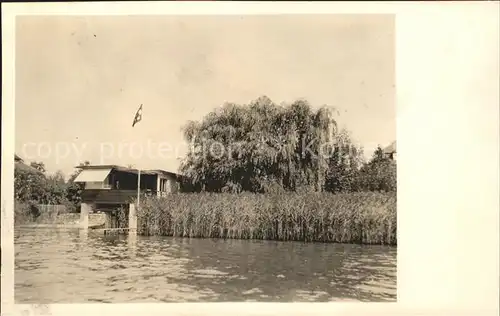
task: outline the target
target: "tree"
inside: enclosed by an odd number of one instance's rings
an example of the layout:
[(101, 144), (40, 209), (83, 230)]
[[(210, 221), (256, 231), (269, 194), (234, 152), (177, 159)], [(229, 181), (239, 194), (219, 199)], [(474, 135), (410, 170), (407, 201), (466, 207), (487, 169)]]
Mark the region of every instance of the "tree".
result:
[[(295, 190), (306, 187), (319, 191), (325, 190), (330, 167), (331, 144), (345, 135), (337, 132), (337, 122), (332, 118), (333, 108), (324, 106), (315, 111), (306, 100), (298, 100), (290, 104), (277, 105), (264, 96), (246, 105), (228, 103), (207, 115), (199, 122), (191, 121), (184, 128), (184, 137), (191, 146), (181, 166), (181, 172), (202, 190), (218, 192), (226, 191), (235, 192), (245, 191), (258, 192), (266, 192), (280, 187), (285, 190)], [(347, 159), (352, 159), (348, 150)]]
[(384, 155), (383, 149), (382, 149), (379, 144), (373, 154), (373, 156), (371, 162), (372, 163), (377, 163), (385, 160), (386, 158)]
[(47, 176), (46, 198), (47, 204), (67, 204), (67, 190), (68, 186), (65, 180), (65, 176), (61, 171), (57, 171), (55, 174)]
[(397, 166), (395, 161), (384, 156), (382, 148), (378, 146), (372, 158), (368, 164), (364, 165), (358, 173), (356, 180), (356, 189), (364, 191), (397, 191)]
[[(61, 204), (72, 209), (78, 207), (81, 200), (81, 185), (74, 182), (78, 172), (72, 175), (67, 183), (65, 180), (65, 176), (60, 170), (55, 173), (47, 175), (42, 172), (46, 171), (43, 162), (33, 162), (30, 167), (23, 164), (15, 164), (14, 190), (16, 203), (26, 205), (30, 208), (32, 213), (35, 217), (39, 215), (36, 205), (43, 204)], [(89, 164), (88, 161), (80, 165)]]
[(42, 162), (32, 162), (31, 161), (30, 166), (43, 173), (47, 172), (46, 171), (45, 164)]
[(356, 175), (360, 168), (363, 162), (363, 151), (361, 147), (354, 144), (350, 134), (347, 130), (342, 130), (337, 136), (334, 144), (333, 152), (329, 160), (328, 170), (325, 185), (325, 190), (331, 192), (348, 192), (353, 190)]
[(16, 164), (14, 172), (14, 189), (15, 199), (22, 202), (29, 203), (27, 202), (36, 203), (42, 203), (46, 197), (46, 178), (42, 173), (37, 171), (39, 169), (32, 169), (26, 166)]
[[(75, 209), (79, 209), (81, 205), (81, 195), (84, 188), (84, 184), (75, 182), (74, 181), (81, 172), (81, 169), (77, 168), (75, 172), (69, 177), (67, 185), (66, 196), (67, 200), (73, 205)], [(81, 167), (90, 165), (90, 161), (85, 161), (81, 163), (78, 165)]]

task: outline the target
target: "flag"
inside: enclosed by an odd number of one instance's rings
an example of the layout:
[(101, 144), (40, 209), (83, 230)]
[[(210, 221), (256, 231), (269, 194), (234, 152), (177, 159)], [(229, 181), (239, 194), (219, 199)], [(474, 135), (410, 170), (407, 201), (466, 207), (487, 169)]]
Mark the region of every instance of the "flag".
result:
[(135, 115), (134, 120), (132, 126), (133, 127), (139, 122), (142, 120), (142, 107), (143, 105), (141, 104)]

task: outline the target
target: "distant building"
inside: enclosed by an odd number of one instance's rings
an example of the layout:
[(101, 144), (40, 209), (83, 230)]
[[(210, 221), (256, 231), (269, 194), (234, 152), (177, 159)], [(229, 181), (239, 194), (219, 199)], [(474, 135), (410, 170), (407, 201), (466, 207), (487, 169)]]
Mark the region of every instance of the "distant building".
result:
[(26, 164), (22, 158), (16, 154), (15, 155), (14, 159), (15, 161), (15, 167), (20, 169), (20, 170), (38, 173), (42, 173), (41, 171)]
[(395, 160), (397, 159), (397, 154), (396, 141), (395, 141), (392, 143), (384, 149), (383, 150), (384, 156), (390, 159)]

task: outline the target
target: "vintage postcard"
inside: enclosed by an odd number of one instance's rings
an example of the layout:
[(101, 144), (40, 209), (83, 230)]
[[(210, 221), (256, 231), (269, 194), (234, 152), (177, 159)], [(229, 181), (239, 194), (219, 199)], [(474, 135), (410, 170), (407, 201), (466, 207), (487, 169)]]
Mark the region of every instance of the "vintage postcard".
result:
[[(341, 5), (311, 4), (299, 12), (292, 2), (289, 10), (280, 4), (164, 3), (117, 3), (105, 5), (87, 3), (71, 6), (34, 4), (12, 5), (3, 42), (11, 46), (4, 56), (12, 58), (6, 78), (11, 99), (2, 101), (2, 154), (2, 294), (9, 287), (9, 299), (1, 303), (20, 315), (54, 314), (61, 304), (72, 304), (65, 313), (83, 312), (85, 308), (104, 306), (111, 312), (129, 312), (145, 303), (158, 303), (142, 311), (154, 313), (168, 312), (173, 303), (188, 310), (189, 303), (237, 303), (255, 313), (284, 313), (271, 307), (258, 311), (262, 303), (304, 303), (302, 312), (318, 309), (326, 314), (331, 306), (359, 306), (371, 302), (400, 304), (376, 305), (375, 313), (404, 312), (393, 307), (409, 301), (412, 285), (404, 271), (416, 271), (410, 247), (411, 219), (416, 225), (418, 212), (435, 212), (439, 205), (428, 206), (435, 194), (432, 181), (418, 165), (429, 158), (430, 138), (442, 139), (432, 122), (444, 112), (437, 107), (418, 132), (411, 99), (410, 76), (408, 52), (415, 46), (399, 46), (404, 34), (398, 29), (403, 16), (387, 3), (373, 4), (373, 10), (354, 5), (342, 11)], [(488, 14), (487, 5), (475, 5), (477, 16), (485, 16), (485, 29), (498, 23), (498, 14)], [(470, 118), (490, 117), (493, 108), (485, 105)], [(443, 277), (456, 281), (458, 270), (440, 270)], [(207, 312), (216, 305), (222, 314), (225, 304), (198, 306), (198, 312)], [(462, 37), (486, 43), (494, 37), (477, 31), (485, 37)], [(422, 89), (443, 84), (429, 76)], [(493, 55), (483, 54), (490, 64), (486, 68), (495, 69)], [(434, 229), (430, 226), (419, 228), (421, 236)], [(412, 194), (423, 194), (416, 208)], [(451, 45), (447, 54), (462, 54)], [(482, 126), (494, 126), (495, 121), (483, 121)], [(300, 311), (292, 305), (281, 305), (295, 312)]]

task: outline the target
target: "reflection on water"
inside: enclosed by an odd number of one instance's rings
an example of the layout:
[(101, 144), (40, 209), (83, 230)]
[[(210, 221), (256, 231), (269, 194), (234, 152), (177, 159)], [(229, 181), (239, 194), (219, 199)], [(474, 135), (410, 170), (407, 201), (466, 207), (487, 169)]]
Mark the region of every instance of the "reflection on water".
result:
[(396, 301), (396, 248), (385, 247), (312, 243), (238, 240), (171, 238), (167, 237), (117, 236), (104, 236), (92, 231), (36, 229), (20, 229), (15, 231), (15, 298), (17, 303), (146, 302), (246, 301), (324, 301), (349, 300), (372, 301)]

